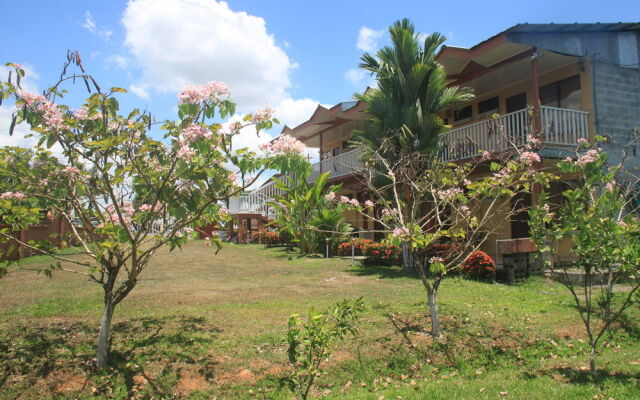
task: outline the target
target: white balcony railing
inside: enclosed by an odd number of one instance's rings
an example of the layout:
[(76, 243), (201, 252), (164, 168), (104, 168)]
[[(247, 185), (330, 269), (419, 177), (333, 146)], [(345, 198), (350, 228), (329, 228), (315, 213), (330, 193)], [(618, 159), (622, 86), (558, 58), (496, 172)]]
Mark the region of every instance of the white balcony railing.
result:
[[(515, 145), (522, 146), (526, 143), (526, 136), (531, 131), (532, 117), (526, 108), (497, 118), (471, 124), (449, 131), (442, 139), (442, 157), (445, 162), (476, 157), (482, 151), (497, 152), (509, 150)], [(588, 112), (543, 106), (540, 115), (545, 146), (574, 146), (581, 137), (588, 138)], [(281, 192), (272, 181), (255, 190), (230, 199), (230, 210), (232, 214), (246, 213), (262, 215), (272, 219), (275, 211), (266, 203)], [(308, 181), (313, 182), (320, 173), (331, 172), (330, 179), (350, 175), (361, 171), (366, 167), (361, 158), (362, 153), (360, 149), (355, 149), (333, 157), (327, 158), (313, 165)]]
[[(443, 160), (450, 161), (464, 159), (478, 156), (480, 151), (498, 152), (508, 150), (514, 145), (521, 146), (525, 144), (527, 133), (531, 131), (532, 117), (526, 108), (515, 112), (503, 115), (497, 118), (475, 123), (451, 130), (442, 138), (443, 150)], [(579, 137), (588, 138), (588, 112), (573, 110), (542, 106), (540, 114), (544, 145), (575, 145)]]

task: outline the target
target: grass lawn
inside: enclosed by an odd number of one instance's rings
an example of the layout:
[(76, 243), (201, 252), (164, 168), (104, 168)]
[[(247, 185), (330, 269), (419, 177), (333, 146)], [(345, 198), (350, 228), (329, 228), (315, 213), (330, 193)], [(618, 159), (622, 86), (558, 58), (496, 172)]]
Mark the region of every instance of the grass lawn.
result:
[[(284, 340), (288, 315), (326, 308), (341, 298), (363, 296), (367, 304), (359, 338), (347, 340), (327, 362), (327, 373), (320, 377), (313, 396), (332, 399), (640, 399), (640, 328), (625, 324), (603, 342), (598, 358), (601, 375), (594, 380), (587, 373), (588, 351), (581, 323), (564, 288), (540, 279), (513, 286), (480, 283), (454, 278), (444, 282), (440, 294), (444, 339), (435, 342), (427, 335), (429, 328), (424, 290), (418, 278), (403, 275), (398, 269), (353, 266), (345, 259), (300, 258), (281, 249), (266, 249), (252, 245), (228, 245), (217, 255), (202, 242), (191, 242), (180, 252), (159, 251), (139, 285), (115, 311), (111, 369), (97, 373), (91, 366), (101, 309), (101, 288), (77, 275), (56, 272), (52, 280), (28, 270), (14, 271), (0, 281), (0, 399), (91, 398), (292, 399), (286, 385), (287, 368)], [(635, 304), (626, 319), (638, 322), (640, 311)], [(42, 257), (28, 261), (24, 266), (45, 265)]]

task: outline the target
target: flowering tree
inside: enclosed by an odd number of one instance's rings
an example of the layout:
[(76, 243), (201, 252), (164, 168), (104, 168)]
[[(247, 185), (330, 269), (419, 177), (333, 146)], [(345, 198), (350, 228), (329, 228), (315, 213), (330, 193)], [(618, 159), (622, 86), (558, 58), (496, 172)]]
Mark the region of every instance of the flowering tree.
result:
[[(590, 347), (590, 372), (596, 374), (596, 352), (599, 341), (632, 303), (633, 297), (640, 287), (640, 279), (637, 274), (640, 263), (640, 221), (637, 213), (638, 179), (637, 174), (623, 168), (625, 156), (620, 164), (615, 166), (607, 166), (607, 155), (581, 138), (579, 152), (558, 164), (558, 168), (561, 173), (574, 178), (573, 184), (561, 194), (561, 198), (554, 198), (543, 192), (537, 205), (530, 210), (532, 236), (540, 251), (542, 261), (555, 278), (570, 291), (588, 335)], [(624, 280), (629, 287), (627, 292), (614, 293), (614, 285)]]
[[(441, 331), (437, 300), (438, 291), (443, 279), (483, 245), (490, 235), (500, 230), (511, 217), (522, 210), (522, 206), (509, 200), (517, 194), (531, 191), (535, 184), (545, 184), (549, 176), (537, 168), (540, 158), (536, 151), (539, 141), (537, 137), (530, 135), (528, 145), (522, 150), (514, 146), (513, 150), (499, 155), (485, 152), (475, 160), (460, 164), (447, 163), (442, 161), (439, 155), (409, 150), (399, 151), (391, 158), (385, 158), (384, 152), (375, 152), (369, 161), (373, 165), (362, 178), (373, 199), (361, 205), (351, 199), (340, 200), (382, 225), (388, 236), (388, 242), (399, 245), (406, 244), (426, 291), (432, 326), (432, 335), (439, 338)], [(430, 257), (427, 252), (432, 244), (444, 241), (457, 244), (437, 256)], [(475, 180), (471, 181), (469, 177), (472, 171), (482, 171)]]
[[(271, 110), (267, 109), (245, 116), (244, 120), (224, 127), (219, 121), (235, 113), (235, 105), (229, 98), (229, 91), (224, 84), (217, 82), (186, 88), (178, 95), (178, 120), (155, 124), (151, 116), (136, 109), (122, 116), (116, 96), (126, 90), (117, 88), (103, 90), (91, 76), (85, 74), (78, 53), (70, 53), (60, 80), (42, 95), (21, 90), (19, 78), (0, 83), (0, 98), (14, 100), (16, 109), (11, 127), (25, 121), (40, 140), (32, 151), (9, 151), (2, 154), (0, 175), (13, 179), (15, 189), (0, 196), (0, 218), (14, 228), (26, 225), (42, 217), (42, 207), (47, 207), (49, 215), (62, 216), (71, 226), (73, 243), (79, 247), (82, 257), (63, 257), (34, 243), (17, 242), (36, 252), (52, 255), (57, 261), (49, 270), (61, 269), (81, 275), (102, 286), (104, 294), (104, 307), (97, 348), (97, 365), (102, 368), (108, 364), (110, 327), (114, 309), (135, 287), (156, 251), (167, 244), (171, 250), (184, 245), (196, 227), (228, 221), (228, 210), (221, 204), (223, 200), (245, 189), (225, 166), (234, 165), (240, 175), (258, 177), (266, 168), (287, 170), (291, 157), (305, 159), (299, 154), (274, 153), (268, 156), (260, 156), (245, 149), (232, 150), (232, 139), (244, 126), (253, 125), (258, 131), (272, 127)], [(69, 81), (83, 81), (91, 94), (85, 104), (75, 110), (59, 102), (65, 92), (61, 87)], [(18, 64), (7, 64), (18, 77), (24, 76), (24, 69)], [(54, 144), (60, 147), (63, 156), (59, 159), (48, 151)], [(210, 242), (220, 248), (219, 238), (213, 237)], [(10, 232), (0, 230), (0, 237), (9, 238)], [(75, 66), (81, 70), (73, 74), (66, 71)], [(154, 135), (163, 135), (163, 140), (154, 139)]]

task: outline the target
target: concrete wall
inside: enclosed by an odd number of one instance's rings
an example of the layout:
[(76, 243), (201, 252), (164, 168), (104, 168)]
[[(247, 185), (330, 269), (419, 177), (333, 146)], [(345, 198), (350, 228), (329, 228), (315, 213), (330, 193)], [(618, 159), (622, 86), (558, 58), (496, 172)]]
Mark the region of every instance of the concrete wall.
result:
[[(594, 106), (596, 117), (596, 128), (597, 134), (611, 137), (614, 142), (621, 143), (628, 143), (630, 130), (636, 127), (640, 127), (640, 68), (627, 68), (612, 64), (594, 61), (592, 65), (594, 76)], [(608, 152), (611, 163), (617, 164), (620, 160), (620, 148), (614, 144), (602, 145), (604, 150)], [(638, 157), (634, 157), (633, 165), (639, 164)]]

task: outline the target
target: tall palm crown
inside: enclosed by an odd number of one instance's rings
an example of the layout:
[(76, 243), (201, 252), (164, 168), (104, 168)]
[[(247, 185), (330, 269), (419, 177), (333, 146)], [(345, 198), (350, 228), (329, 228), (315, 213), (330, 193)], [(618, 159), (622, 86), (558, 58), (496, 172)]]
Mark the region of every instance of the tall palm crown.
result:
[(439, 33), (434, 33), (423, 38), (415, 30), (413, 23), (408, 18), (394, 23), (389, 29), (392, 46), (386, 46), (378, 51), (375, 57), (367, 52), (362, 55), (360, 67), (372, 73), (377, 82), (377, 87), (355, 96), (368, 104), (367, 111), (369, 118), (363, 131), (354, 133), (354, 144), (373, 150), (382, 149), (382, 153), (390, 155), (402, 150), (409, 150), (432, 153), (438, 149), (439, 137), (447, 131), (448, 127), (443, 119), (439, 116), (444, 110), (457, 104), (471, 100), (473, 96), (471, 89), (447, 85), (445, 69), (436, 61), (437, 48), (445, 41), (445, 37)]

